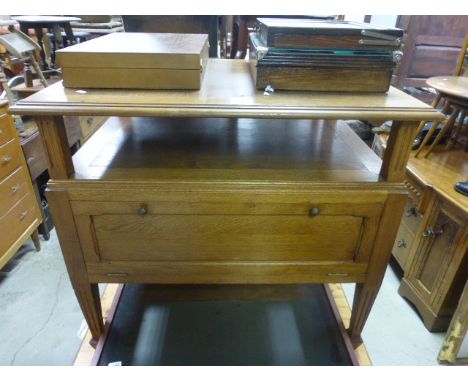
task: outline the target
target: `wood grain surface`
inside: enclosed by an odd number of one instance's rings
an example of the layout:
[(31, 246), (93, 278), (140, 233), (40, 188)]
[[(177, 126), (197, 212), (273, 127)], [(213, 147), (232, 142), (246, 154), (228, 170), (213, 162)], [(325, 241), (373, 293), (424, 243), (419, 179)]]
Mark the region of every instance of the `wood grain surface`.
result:
[(75, 169), (74, 179), (129, 180), (153, 180), (166, 181), (184, 179), (188, 181), (213, 181), (302, 182), (379, 182), (380, 159), (372, 153), (354, 132), (343, 122), (271, 120), (235, 119), (147, 118), (110, 118), (82, 148), (73, 158)]
[[(344, 282), (358, 282), (349, 332), (355, 339), (359, 337), (379, 289), (391, 252), (406, 199), (403, 182), (412, 136), (420, 120), (437, 120), (443, 116), (432, 108), (393, 88), (386, 94), (340, 94), (324, 92), (276, 92), (268, 96), (256, 90), (246, 62), (234, 60), (210, 60), (201, 91), (137, 91), (66, 89), (60, 84), (53, 85), (17, 104), (11, 112), (38, 116), (46, 140), (51, 168), (48, 197), (74, 289), (95, 339), (102, 334), (102, 317), (97, 290), (98, 282), (190, 284), (278, 284)], [(396, 120), (383, 163), (346, 126), (321, 120), (313, 122), (300, 119), (338, 119), (342, 118)], [(72, 160), (66, 141), (62, 115), (84, 115), (133, 117), (111, 119), (89, 140)], [(175, 238), (168, 240), (170, 230)]]
[(390, 119), (419, 121), (424, 120), (441, 120), (443, 116), (427, 105), (391, 86), (388, 93), (350, 94), (319, 92), (303, 92), (279, 91), (270, 96), (265, 96), (262, 92), (255, 89), (255, 85), (249, 69), (249, 63), (241, 60), (209, 59), (203, 84), (199, 91), (161, 91), (81, 89), (67, 89), (59, 82), (19, 102), (10, 109), (12, 113), (30, 115), (87, 115), (144, 116), (225, 117), (339, 119)]

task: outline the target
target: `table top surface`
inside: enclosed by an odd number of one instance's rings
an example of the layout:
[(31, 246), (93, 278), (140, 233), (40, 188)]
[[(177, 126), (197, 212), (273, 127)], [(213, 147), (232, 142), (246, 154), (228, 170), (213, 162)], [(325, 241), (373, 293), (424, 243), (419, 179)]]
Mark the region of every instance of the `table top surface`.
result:
[(439, 193), (454, 204), (468, 213), (468, 198), (454, 190), (455, 183), (468, 180), (468, 154), (461, 149), (457, 149), (447, 150), (439, 145), (431, 154), (428, 158), (414, 157), (414, 152), (411, 153), (408, 163), (407, 168), (409, 172), (423, 183), (432, 187)]
[(466, 98), (468, 102), (468, 77), (454, 76), (439, 76), (435, 77), (431, 77), (425, 82), (431, 87), (442, 93), (462, 98)]
[(395, 88), (391, 87), (387, 93), (366, 93), (277, 91), (270, 95), (256, 89), (247, 61), (239, 60), (209, 59), (201, 90), (172, 90), (80, 89), (64, 88), (61, 82), (51, 86), (19, 102), (10, 109), (16, 114), (37, 115), (85, 115), (152, 116), (172, 117), (177, 116), (198, 117), (265, 118), (353, 119), (389, 119), (413, 121), (442, 119), (443, 115), (428, 105)]
[(17, 24), (17, 21), (13, 20), (0, 20), (0, 27), (3, 26), (9, 26)]
[(18, 21), (20, 23), (62, 23), (75, 21), (79, 21), (82, 19), (78, 17), (53, 16), (32, 15), (28, 15), (26, 16), (12, 16), (11, 18), (14, 20)]

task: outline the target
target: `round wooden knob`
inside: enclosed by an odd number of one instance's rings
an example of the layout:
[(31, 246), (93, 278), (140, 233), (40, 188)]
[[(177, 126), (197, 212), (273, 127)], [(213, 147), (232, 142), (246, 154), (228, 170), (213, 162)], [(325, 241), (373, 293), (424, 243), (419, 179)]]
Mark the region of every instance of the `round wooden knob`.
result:
[(320, 213), (320, 209), (316, 207), (315, 207), (311, 209), (310, 208), (309, 214), (311, 217), (316, 216), (318, 216)]
[(20, 214), (20, 219), (21, 221), (24, 220), (28, 213), (28, 211), (25, 211)]
[(10, 156), (4, 156), (1, 161), (3, 165), (4, 164), (5, 165), (9, 163), (12, 159), (12, 157)]
[(138, 214), (142, 216), (147, 214), (148, 210), (145, 206), (141, 206), (138, 210)]

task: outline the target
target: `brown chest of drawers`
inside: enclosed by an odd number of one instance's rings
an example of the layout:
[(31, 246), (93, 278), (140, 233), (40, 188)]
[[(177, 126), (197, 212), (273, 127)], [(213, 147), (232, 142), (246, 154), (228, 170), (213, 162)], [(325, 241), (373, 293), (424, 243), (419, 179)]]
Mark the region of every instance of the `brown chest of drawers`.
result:
[(40, 249), (37, 228), (41, 221), (40, 211), (34, 193), (23, 154), (16, 133), (12, 118), (7, 113), (7, 102), (0, 102), (0, 269), (5, 265), (31, 235), (38, 251)]
[[(408, 190), (408, 199), (393, 248), (393, 255), (404, 271), (404, 275), (398, 292), (413, 303), (421, 315), (425, 326), (432, 331), (441, 331), (446, 330), (456, 307), (466, 281), (468, 272), (468, 202), (465, 196), (456, 192), (453, 188), (456, 182), (467, 178), (468, 153), (460, 149), (445, 150), (441, 147), (426, 158), (416, 158), (411, 154), (407, 166), (405, 184)], [(385, 138), (376, 137), (373, 146), (378, 148), (385, 144)]]

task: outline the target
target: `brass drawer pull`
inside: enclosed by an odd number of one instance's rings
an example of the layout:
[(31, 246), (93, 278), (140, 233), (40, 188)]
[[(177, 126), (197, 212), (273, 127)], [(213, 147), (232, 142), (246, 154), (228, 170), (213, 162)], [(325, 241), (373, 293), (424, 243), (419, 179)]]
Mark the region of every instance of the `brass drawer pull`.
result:
[(431, 227), (427, 227), (423, 233), (423, 237), (435, 237), (443, 233), (443, 231), (441, 228), (437, 228), (435, 229)]
[(9, 163), (12, 159), (12, 157), (10, 156), (4, 156), (2, 159), (2, 165), (5, 165)]
[(143, 206), (141, 206), (138, 210), (138, 214), (142, 216), (146, 215), (148, 212), (148, 211), (147, 207)]
[(398, 239), (397, 246), (399, 248), (403, 248), (401, 247), (406, 248), (407, 246), (406, 241), (404, 239), (400, 239), (399, 241)]
[(18, 185), (16, 185), (12, 187), (11, 186), (11, 191), (12, 195), (16, 194), (20, 188), (20, 187), (19, 183)]
[(318, 216), (320, 213), (320, 209), (316, 207), (309, 209), (309, 216), (314, 217), (314, 216)]
[(119, 272), (116, 272), (112, 273), (107, 273), (106, 275), (109, 277), (124, 277), (128, 276), (128, 273)]
[(28, 213), (28, 211), (25, 211), (20, 214), (20, 219), (21, 221), (25, 219)]
[(400, 45), (400, 41), (399, 39), (393, 40), (395, 41), (380, 40), (374, 39), (376, 40), (368, 39), (361, 39), (357, 42), (361, 45), (368, 45), (387, 46), (398, 46)]

